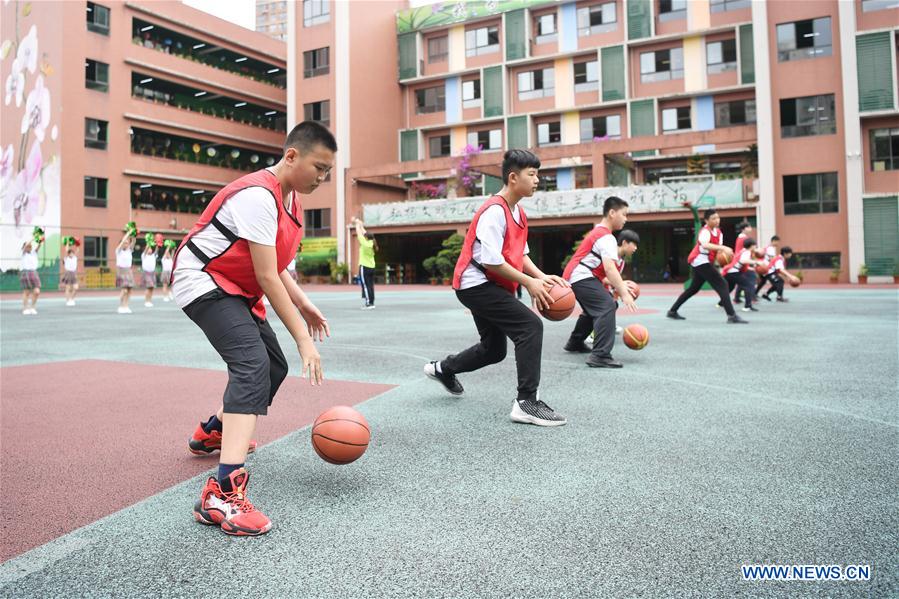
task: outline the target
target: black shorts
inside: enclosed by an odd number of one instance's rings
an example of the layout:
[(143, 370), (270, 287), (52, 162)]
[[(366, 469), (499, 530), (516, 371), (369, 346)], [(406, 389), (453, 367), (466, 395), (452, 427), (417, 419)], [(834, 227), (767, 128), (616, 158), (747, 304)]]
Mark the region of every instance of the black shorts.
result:
[(184, 311), (190, 319), (198, 325), (227, 365), (229, 380), (223, 398), (224, 413), (265, 415), (277, 391), (287, 374), (288, 365), (274, 332), (267, 321), (258, 319), (251, 311), (251, 307), (245, 299), (227, 294), (220, 289), (215, 289), (201, 296), (185, 307)]

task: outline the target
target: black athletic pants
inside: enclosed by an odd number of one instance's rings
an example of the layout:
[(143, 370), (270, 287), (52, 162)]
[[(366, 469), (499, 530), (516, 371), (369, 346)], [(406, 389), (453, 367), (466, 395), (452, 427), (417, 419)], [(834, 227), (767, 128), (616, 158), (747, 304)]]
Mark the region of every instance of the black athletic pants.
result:
[(745, 303), (746, 308), (750, 308), (753, 295), (753, 289), (750, 285), (746, 276), (748, 273), (739, 273), (730, 273), (725, 276), (729, 292), (736, 288), (737, 288), (737, 292), (735, 295), (735, 300), (742, 293)]
[(696, 267), (692, 267), (692, 275), (691, 284), (678, 298), (669, 311), (676, 312), (680, 306), (694, 295), (699, 292), (705, 282), (708, 282), (719, 295), (720, 303), (724, 308), (728, 316), (733, 316), (735, 313), (728, 290), (727, 284), (718, 269), (707, 263)]
[(366, 306), (374, 305), (375, 301), (374, 280), (374, 275), (375, 269), (363, 266), (360, 265), (359, 281), (362, 288), (362, 297)]
[(511, 293), (491, 281), (471, 288), (455, 291), (459, 301), (471, 311), (480, 337), (479, 343), (444, 359), (440, 365), (443, 373), (456, 374), (473, 371), (502, 361), (507, 355), (507, 336), (514, 343), (518, 382), (518, 400), (535, 399), (540, 381), (543, 332), (543, 324), (540, 317)]
[(572, 288), (578, 302), (584, 311), (579, 317), (571, 334), (569, 342), (574, 346), (584, 342), (592, 330), (594, 334), (593, 350), (591, 355), (592, 359), (610, 359), (615, 339), (617, 303), (613, 300), (612, 296), (595, 276), (572, 283)]

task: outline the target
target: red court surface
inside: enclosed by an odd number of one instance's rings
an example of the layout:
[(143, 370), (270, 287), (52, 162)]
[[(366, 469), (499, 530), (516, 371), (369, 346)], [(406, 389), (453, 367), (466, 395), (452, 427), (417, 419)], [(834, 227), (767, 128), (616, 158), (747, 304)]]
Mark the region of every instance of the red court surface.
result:
[[(87, 360), (3, 368), (0, 479), (3, 517), (0, 561), (4, 561), (216, 466), (218, 455), (198, 457), (187, 452), (187, 441), (200, 418), (206, 418), (217, 409), (227, 380), (226, 372), (97, 360)], [(300, 377), (287, 377), (266, 417), (260, 419), (256, 438), (262, 446), (312, 422), (317, 415), (334, 404), (354, 405), (393, 388), (389, 385), (333, 381), (314, 387)]]

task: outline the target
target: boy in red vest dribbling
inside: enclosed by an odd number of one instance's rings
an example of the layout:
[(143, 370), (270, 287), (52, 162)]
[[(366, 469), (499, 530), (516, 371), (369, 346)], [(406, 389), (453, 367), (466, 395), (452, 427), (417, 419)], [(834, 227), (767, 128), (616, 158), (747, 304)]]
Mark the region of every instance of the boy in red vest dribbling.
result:
[(330, 335), (327, 321), (288, 274), (287, 265), (295, 257), (301, 238), (301, 210), (298, 193), (312, 193), (331, 171), (337, 146), (332, 133), (316, 122), (302, 122), (288, 134), (282, 159), (274, 166), (240, 177), (215, 195), (175, 253), (171, 286), (175, 301), (200, 328), (228, 366), (229, 379), (220, 410), (198, 426), (189, 442), (189, 450), (198, 456), (221, 450), (218, 476), (209, 478), (194, 509), (194, 518), (201, 523), (218, 526), (229, 535), (252, 536), (268, 533), (272, 522), (251, 504), (246, 495), (249, 476), (244, 464), (247, 453), (255, 449), (253, 438), (258, 415), (264, 415), (288, 371), (288, 364), (268, 321), (262, 299), (266, 297), (294, 340), (312, 384), (322, 383), (321, 359), (312, 341)]
[[(578, 302), (583, 310), (564, 348), (568, 352), (592, 353), (586, 362), (588, 366), (596, 368), (621, 368), (622, 364), (612, 358), (611, 352), (615, 339), (617, 305), (608, 289), (604, 285), (604, 281), (608, 282), (609, 287), (617, 291), (627, 309), (632, 312), (636, 310), (635, 301), (620, 274), (624, 267), (625, 257), (634, 254), (640, 239), (634, 231), (622, 231), (620, 242), (614, 236), (614, 231), (621, 230), (627, 220), (628, 203), (612, 195), (604, 201), (602, 220), (583, 240), (564, 270), (563, 277), (570, 282)], [(592, 330), (594, 334), (593, 348), (588, 347), (583, 343)]]
[(515, 149), (505, 152), (502, 168), (504, 187), (482, 205), (476, 213), (469, 228), (454, 273), (453, 284), (458, 300), (471, 311), (481, 342), (457, 354), (451, 355), (441, 361), (431, 361), (424, 366), (425, 375), (441, 383), (450, 394), (461, 395), (464, 390), (456, 377), (458, 373), (470, 372), (501, 361), (506, 358), (507, 336), (514, 342), (518, 382), (518, 393), (510, 415), (512, 421), (543, 426), (557, 426), (566, 424), (565, 417), (555, 412), (537, 396), (540, 380), (543, 327), (541, 319), (527, 306), (517, 300), (515, 293), (519, 285), (524, 286), (540, 308), (548, 307), (553, 301), (548, 292), (553, 285), (570, 286), (562, 277), (544, 274), (527, 256), (527, 218), (519, 203), (522, 198), (532, 196), (537, 189), (540, 161), (532, 152)]

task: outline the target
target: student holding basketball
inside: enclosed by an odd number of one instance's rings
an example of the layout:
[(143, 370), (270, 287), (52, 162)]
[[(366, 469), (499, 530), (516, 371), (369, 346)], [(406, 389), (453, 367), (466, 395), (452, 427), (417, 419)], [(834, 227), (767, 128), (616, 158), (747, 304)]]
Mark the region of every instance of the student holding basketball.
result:
[(754, 287), (746, 276), (750, 272), (754, 272), (754, 268), (758, 263), (754, 256), (754, 251), (756, 247), (756, 243), (754, 239), (746, 237), (738, 240), (736, 247), (740, 248), (739, 253), (735, 253), (732, 260), (720, 270), (727, 283), (729, 292), (737, 288), (737, 296), (741, 291), (745, 298), (744, 312), (753, 311), (759, 311), (752, 304), (752, 299)]
[(333, 135), (322, 125), (308, 121), (298, 125), (288, 134), (282, 159), (272, 167), (250, 173), (229, 184), (215, 195), (175, 253), (171, 288), (177, 303), (203, 332), (228, 366), (229, 379), (221, 409), (198, 427), (189, 442), (190, 452), (201, 455), (221, 450), (218, 476), (209, 477), (194, 508), (194, 518), (201, 523), (218, 526), (229, 535), (254, 536), (268, 532), (272, 522), (249, 502), (246, 493), (249, 476), (244, 464), (247, 453), (255, 448), (253, 437), (258, 416), (265, 414), (288, 371), (288, 363), (269, 324), (262, 298), (266, 297), (293, 338), (312, 384), (320, 384), (323, 378), (320, 357), (312, 341), (330, 335), (327, 321), (287, 273), (287, 263), (295, 257), (300, 241), (302, 211), (297, 194), (313, 192), (330, 173), (337, 148)]
[(673, 320), (686, 320), (678, 312), (679, 307), (694, 295), (699, 292), (705, 282), (709, 283), (719, 295), (720, 303), (725, 310), (728, 316), (727, 322), (733, 324), (743, 324), (747, 322), (736, 314), (733, 307), (726, 282), (715, 267), (718, 252), (731, 252), (730, 248), (723, 244), (723, 235), (719, 227), (720, 217), (715, 209), (707, 209), (704, 214), (705, 224), (699, 233), (696, 245), (687, 259), (692, 269), (691, 284), (678, 298), (666, 315)]
[(484, 203), (475, 214), (467, 233), (454, 271), (453, 284), (458, 300), (471, 311), (481, 342), (457, 354), (451, 355), (441, 361), (432, 361), (424, 366), (425, 374), (443, 385), (451, 394), (461, 395), (464, 390), (455, 375), (473, 371), (506, 359), (506, 337), (514, 342), (518, 382), (518, 393), (509, 417), (514, 421), (542, 426), (557, 426), (566, 424), (565, 417), (555, 412), (537, 396), (540, 379), (543, 330), (542, 321), (530, 308), (516, 299), (515, 292), (519, 285), (524, 286), (540, 309), (547, 309), (553, 301), (548, 291), (554, 285), (569, 287), (568, 282), (558, 276), (545, 274), (528, 258), (527, 235), (528, 231), (527, 218), (519, 203), (522, 198), (532, 196), (537, 189), (540, 160), (528, 150), (513, 149), (505, 153), (502, 165), (503, 188)]
[[(611, 351), (615, 341), (617, 304), (605, 284), (617, 291), (625, 306), (631, 312), (636, 310), (635, 300), (620, 274), (625, 264), (625, 257), (633, 255), (639, 243), (639, 237), (634, 231), (622, 230), (618, 242), (612, 232), (621, 230), (627, 221), (628, 203), (613, 195), (604, 201), (602, 220), (584, 239), (565, 268), (563, 277), (571, 283), (575, 296), (583, 311), (579, 317), (564, 349), (569, 352), (591, 353), (585, 364), (595, 368), (621, 368), (622, 364), (612, 358)], [(594, 338), (592, 349), (583, 343), (592, 330)]]
[(784, 278), (788, 279), (794, 284), (798, 284), (799, 280), (796, 276), (790, 273), (786, 269), (786, 262), (792, 255), (792, 249), (788, 246), (782, 249), (780, 253), (773, 258), (770, 268), (766, 276), (766, 280), (770, 283), (771, 287), (762, 297), (767, 301), (771, 301), (770, 296), (772, 292), (777, 292), (777, 302), (788, 302), (789, 300), (783, 297), (784, 285)]

